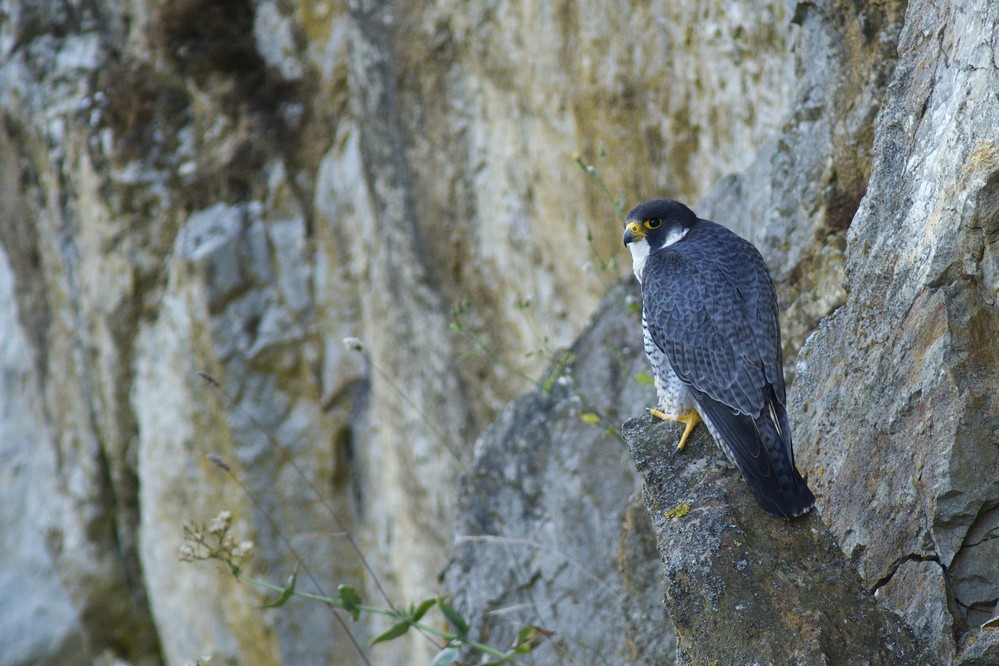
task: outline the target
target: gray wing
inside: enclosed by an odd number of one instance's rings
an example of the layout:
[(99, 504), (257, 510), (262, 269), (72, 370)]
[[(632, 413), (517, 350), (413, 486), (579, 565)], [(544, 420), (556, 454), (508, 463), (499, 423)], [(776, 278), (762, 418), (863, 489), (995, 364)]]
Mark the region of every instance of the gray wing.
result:
[(784, 406), (785, 398), (776, 296), (762, 257), (749, 243), (715, 223), (703, 221), (689, 231), (687, 239), (650, 255), (643, 278), (643, 292), (646, 318), (653, 340), (667, 356), (674, 371), (686, 384), (741, 413), (758, 417), (767, 405), (766, 386), (772, 387), (774, 397)]
[(663, 352), (677, 376), (690, 386), (699, 412), (742, 472), (755, 497), (769, 513), (787, 518), (801, 514), (814, 504), (814, 497), (795, 468), (790, 429), (787, 419), (776, 295), (763, 259), (749, 243), (716, 224), (702, 220), (683, 241), (650, 255), (643, 276), (644, 313), (652, 342)]

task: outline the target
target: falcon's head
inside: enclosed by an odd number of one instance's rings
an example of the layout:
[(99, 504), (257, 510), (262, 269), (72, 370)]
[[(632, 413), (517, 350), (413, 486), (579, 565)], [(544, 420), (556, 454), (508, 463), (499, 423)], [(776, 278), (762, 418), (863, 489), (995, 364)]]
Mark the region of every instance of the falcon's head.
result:
[(624, 244), (632, 254), (634, 272), (640, 283), (646, 260), (651, 253), (681, 240), (687, 232), (698, 220), (697, 216), (685, 205), (673, 200), (653, 200), (638, 205), (629, 212), (625, 220)]

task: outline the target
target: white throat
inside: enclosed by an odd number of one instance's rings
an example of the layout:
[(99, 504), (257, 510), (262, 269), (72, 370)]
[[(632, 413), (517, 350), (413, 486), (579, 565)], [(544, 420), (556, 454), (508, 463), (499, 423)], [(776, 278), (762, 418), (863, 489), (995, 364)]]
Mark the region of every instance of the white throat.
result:
[[(633, 270), (639, 282), (641, 283), (645, 266), (651, 250), (647, 239), (643, 237), (640, 240), (629, 243), (628, 247), (631, 253), (633, 261)], [(683, 228), (677, 228), (668, 234), (662, 247), (667, 247), (683, 239), (689, 229)]]
[(629, 243), (628, 247), (632, 256), (633, 262), (633, 271), (640, 284), (641, 283), (643, 271), (650, 252), (650, 247), (646, 238), (641, 238), (640, 240)]

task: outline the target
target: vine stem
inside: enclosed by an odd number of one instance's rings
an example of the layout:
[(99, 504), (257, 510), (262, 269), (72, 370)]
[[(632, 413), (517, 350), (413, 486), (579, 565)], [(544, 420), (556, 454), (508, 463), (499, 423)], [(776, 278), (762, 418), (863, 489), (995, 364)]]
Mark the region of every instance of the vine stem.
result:
[[(513, 666), (526, 666), (521, 662), (512, 658), (512, 656), (487, 645), (462, 637), (455, 633), (444, 631), (420, 622), (411, 622), (412, 627), (450, 642), (457, 641), (480, 652), (505, 660)], [(232, 572), (236, 579), (247, 582), (266, 590), (281, 593), (287, 593), (287, 588), (243, 574), (237, 569)], [(341, 600), (317, 594), (293, 591), (289, 595), (296, 597), (325, 604), (329, 604), (346, 610), (345, 606)], [(359, 604), (353, 607), (364, 612), (390, 617), (398, 621), (405, 621), (408, 615), (399, 611), (374, 607)]]

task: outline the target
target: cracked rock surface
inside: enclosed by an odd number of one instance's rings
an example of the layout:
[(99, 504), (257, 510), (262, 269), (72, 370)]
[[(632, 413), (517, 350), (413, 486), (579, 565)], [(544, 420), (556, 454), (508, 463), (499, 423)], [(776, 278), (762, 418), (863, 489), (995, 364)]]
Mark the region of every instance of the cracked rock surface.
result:
[(931, 659), (922, 644), (895, 614), (882, 610), (844, 556), (816, 510), (792, 521), (777, 520), (758, 507), (737, 469), (727, 461), (704, 427), (697, 429), (683, 452), (674, 452), (683, 427), (647, 416), (627, 422), (622, 430), (643, 481), (644, 497), (666, 572), (665, 607), (678, 635), (677, 663), (780, 663), (817, 664), (834, 663), (919, 664)]
[(791, 392), (801, 462), (810, 475), (823, 515), (870, 588), (878, 588), (878, 600), (927, 632), (940, 663), (954, 658), (957, 637), (972, 633), (995, 613), (999, 593), (997, 519), (999, 496), (999, 308), (999, 101), (994, 92), (998, 83), (999, 6), (989, 2), (946, 3), (910, 1), (898, 48), (898, 59), (876, 125), (871, 180), (848, 232), (845, 270), (847, 301), (810, 336), (796, 362), (796, 384)]

